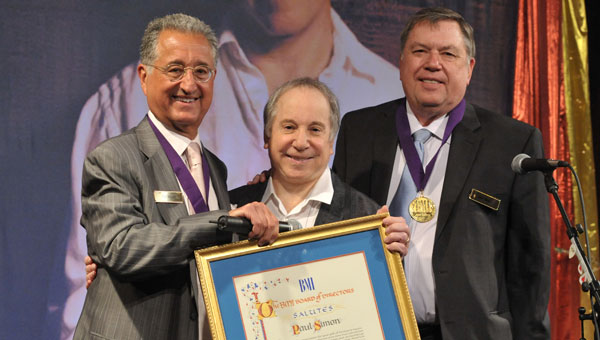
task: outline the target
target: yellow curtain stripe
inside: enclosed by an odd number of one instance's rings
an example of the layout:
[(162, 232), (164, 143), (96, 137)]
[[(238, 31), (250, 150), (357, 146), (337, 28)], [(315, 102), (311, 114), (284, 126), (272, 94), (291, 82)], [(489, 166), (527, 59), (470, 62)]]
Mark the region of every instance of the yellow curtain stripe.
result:
[[(581, 182), (590, 232), (590, 239), (594, 260), (593, 266), (595, 272), (599, 269), (598, 236), (598, 230), (597, 226), (598, 218), (597, 211), (594, 154), (592, 140), (592, 136), (589, 91), (587, 25), (584, 0), (563, 0), (562, 40), (563, 44), (565, 95), (566, 112), (568, 129), (568, 135), (571, 157), (570, 162), (576, 170)], [(573, 190), (575, 217), (576, 223), (584, 223), (577, 189), (574, 184)]]
[[(592, 257), (592, 267), (597, 277), (599, 275), (598, 226), (594, 157), (592, 137), (589, 89), (587, 25), (585, 6), (585, 0), (562, 0), (562, 35), (564, 70), (564, 85), (566, 112), (570, 153), (570, 163), (576, 170), (580, 178), (585, 204), (588, 223), (590, 240), (590, 249)], [(581, 211), (581, 202), (573, 179), (573, 195), (575, 223), (583, 223), (583, 217)], [(589, 312), (589, 294), (582, 292), (581, 299), (582, 305), (586, 306)], [(593, 336), (593, 326), (589, 321), (585, 327), (585, 336)], [(579, 238), (583, 244), (584, 240), (583, 236)]]

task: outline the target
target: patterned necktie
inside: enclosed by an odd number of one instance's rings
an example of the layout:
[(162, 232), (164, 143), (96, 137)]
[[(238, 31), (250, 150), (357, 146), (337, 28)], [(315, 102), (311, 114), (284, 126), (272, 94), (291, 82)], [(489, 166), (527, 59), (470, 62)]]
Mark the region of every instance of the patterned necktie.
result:
[[(417, 195), (417, 189), (407, 165), (405, 165), (399, 185), (390, 205), (389, 209), (391, 215), (404, 217), (408, 224), (410, 217), (408, 208), (410, 203)], [(424, 155), (424, 145), (431, 136), (431, 132), (426, 129), (420, 129), (413, 134), (414, 144), (422, 164)]]
[(205, 187), (202, 169), (202, 161), (199, 144), (195, 142), (191, 142), (188, 146), (186, 150), (186, 156), (190, 172), (196, 183), (201, 193), (203, 198), (206, 199)]

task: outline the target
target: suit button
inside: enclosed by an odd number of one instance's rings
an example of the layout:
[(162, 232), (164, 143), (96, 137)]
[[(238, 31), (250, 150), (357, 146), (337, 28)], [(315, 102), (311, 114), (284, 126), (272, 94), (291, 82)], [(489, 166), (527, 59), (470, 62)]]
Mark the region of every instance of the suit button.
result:
[(197, 312), (195, 311), (194, 311), (190, 313), (190, 319), (193, 320), (197, 320), (198, 316)]

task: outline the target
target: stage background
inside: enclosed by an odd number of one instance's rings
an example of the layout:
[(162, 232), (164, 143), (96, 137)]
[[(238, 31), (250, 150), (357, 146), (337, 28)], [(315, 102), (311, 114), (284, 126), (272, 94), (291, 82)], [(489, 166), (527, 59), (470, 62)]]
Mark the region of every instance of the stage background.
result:
[[(0, 112), (2, 119), (0, 126), (0, 201), (0, 339), (56, 339), (60, 337), (63, 308), (69, 289), (65, 274), (65, 258), (70, 225), (72, 219), (70, 189), (71, 182), (70, 165), (75, 129), (82, 107), (99, 86), (130, 62), (137, 60), (139, 41), (145, 26), (152, 18), (176, 11), (198, 16), (218, 28), (223, 13), (234, 2), (187, 1), (177, 0), (168, 2), (158, 1), (28, 1), (4, 0), (0, 6)], [(459, 11), (474, 26), (477, 45), (477, 63), (468, 94), (469, 100), (505, 115), (512, 115), (512, 101), (518, 1), (506, 0), (443, 1), (391, 0), (364, 1), (352, 0), (333, 0), (333, 6), (363, 44), (395, 65), (399, 55), (399, 35), (406, 18), (420, 7), (442, 5)]]

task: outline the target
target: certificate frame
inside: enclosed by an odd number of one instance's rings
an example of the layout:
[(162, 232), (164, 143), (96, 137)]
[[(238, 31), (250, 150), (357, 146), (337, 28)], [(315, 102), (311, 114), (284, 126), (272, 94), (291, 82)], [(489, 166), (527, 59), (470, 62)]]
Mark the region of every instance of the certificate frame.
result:
[[(195, 250), (194, 254), (211, 333), (214, 340), (237, 339), (246, 338), (239, 302), (239, 297), (233, 282), (235, 278), (265, 272), (282, 270), (284, 268), (298, 266), (304, 270), (310, 270), (311, 264), (361, 252), (364, 256), (366, 266), (372, 287), (372, 293), (384, 339), (397, 339), (420, 340), (419, 334), (399, 254), (388, 251), (383, 240), (386, 234), (381, 221), (390, 214), (383, 213), (282, 233), (272, 245), (261, 247), (253, 240), (246, 240), (234, 243)], [(336, 268), (336, 271), (347, 271), (351, 268)]]

